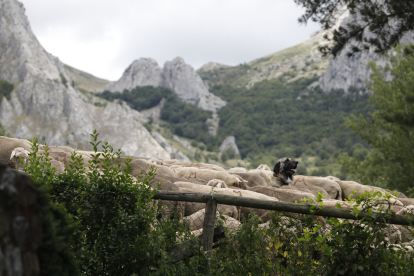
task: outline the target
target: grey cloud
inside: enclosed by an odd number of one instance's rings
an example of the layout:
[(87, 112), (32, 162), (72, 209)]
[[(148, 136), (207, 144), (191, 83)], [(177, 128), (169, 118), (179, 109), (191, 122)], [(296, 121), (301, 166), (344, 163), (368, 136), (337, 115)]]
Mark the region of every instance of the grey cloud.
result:
[[(177, 56), (183, 57), (186, 62), (197, 68), (210, 61), (233, 65), (249, 61), (275, 52), (304, 41), (319, 27), (315, 24), (300, 26), (296, 19), (303, 13), (292, 0), (212, 0), (208, 1), (162, 0), (141, 1), (125, 0), (112, 1), (82, 0), (23, 0), (32, 28), (47, 51), (61, 58), (62, 61), (100, 77), (115, 80), (121, 76), (123, 71), (132, 61), (141, 57), (151, 57), (161, 65)], [(96, 51), (93, 47), (100, 47)]]

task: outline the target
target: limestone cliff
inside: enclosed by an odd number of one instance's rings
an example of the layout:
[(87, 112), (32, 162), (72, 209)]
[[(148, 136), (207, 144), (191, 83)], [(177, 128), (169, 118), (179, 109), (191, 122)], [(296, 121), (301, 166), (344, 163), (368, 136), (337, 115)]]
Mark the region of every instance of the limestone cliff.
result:
[(267, 80), (283, 77), (289, 81), (293, 81), (303, 77), (321, 76), (326, 70), (328, 66), (328, 58), (323, 57), (318, 50), (319, 46), (326, 44), (324, 37), (325, 34), (330, 33), (335, 29), (339, 27), (340, 22), (350, 14), (345, 10), (343, 10), (337, 22), (333, 28), (329, 30), (316, 32), (307, 40), (299, 44), (266, 56), (259, 58), (247, 63), (236, 66), (227, 66), (222, 64), (211, 62), (207, 63), (197, 70), (198, 73), (208, 86), (212, 87), (220, 84), (251, 88), (256, 83)]
[(155, 60), (148, 58), (143, 58), (134, 61), (124, 72), (122, 76), (118, 81), (111, 83), (104, 87), (104, 90), (114, 91), (113, 92), (117, 91), (121, 92), (125, 89), (130, 90), (138, 86), (152, 86), (156, 87), (163, 86), (164, 77), (162, 69), (160, 68)]
[[(322, 76), (319, 82), (320, 87), (325, 91), (329, 91), (332, 89), (343, 89), (347, 93), (350, 86), (358, 88), (365, 88), (366, 84), (366, 80), (370, 78), (371, 70), (367, 68), (368, 62), (375, 61), (378, 65), (385, 66), (387, 57), (382, 57), (375, 53), (373, 51), (355, 54), (354, 56), (349, 58), (347, 55), (353, 45), (347, 45), (343, 51), (335, 58), (329, 58), (329, 64), (326, 71)], [(414, 32), (409, 32), (402, 38), (401, 42), (406, 44), (414, 42)], [(353, 16), (349, 16), (342, 21), (341, 26), (345, 28), (347, 24), (353, 20)], [(373, 35), (366, 31), (365, 34), (368, 38)]]
[(162, 70), (154, 60), (147, 58), (142, 58), (133, 62), (125, 71), (119, 80), (106, 86), (103, 90), (108, 90), (113, 92), (133, 89), (137, 86), (143, 86), (166, 87), (172, 90), (181, 101), (195, 105), (205, 110), (209, 110), (215, 113), (226, 104), (226, 102), (209, 92), (201, 78), (190, 65), (186, 64), (182, 58), (178, 57), (173, 60), (166, 62)]
[(147, 157), (169, 158), (169, 153), (161, 147), (140, 122), (146, 119), (140, 113), (124, 105), (109, 103), (104, 107), (99, 107), (89, 103), (87, 97), (72, 86), (72, 80), (65, 67), (59, 60), (45, 51), (34, 35), (27, 19), (23, 5), (16, 0), (0, 0), (0, 79), (13, 83), (15, 87), (10, 100), (3, 98), (0, 107), (0, 120), (6, 129), (12, 133), (17, 138), (38, 136), (40, 141), (53, 145), (69, 145), (75, 147), (80, 143), (89, 148), (89, 135), (95, 128), (101, 134), (100, 139), (108, 141), (116, 149), (120, 148), (127, 155)]

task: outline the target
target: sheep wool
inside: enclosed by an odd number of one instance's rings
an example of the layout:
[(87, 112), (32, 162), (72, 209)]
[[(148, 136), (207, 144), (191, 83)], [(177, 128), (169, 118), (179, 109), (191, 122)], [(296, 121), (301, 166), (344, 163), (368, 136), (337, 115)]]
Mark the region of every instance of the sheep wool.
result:
[(268, 186), (268, 183), (264, 178), (257, 174), (251, 173), (247, 173), (247, 172), (245, 173), (232, 173), (232, 175), (238, 176), (242, 178), (246, 183), (249, 187), (261, 186), (266, 187)]
[(298, 175), (300, 176), (295, 176), (294, 181), (289, 185), (294, 186), (303, 186), (307, 187), (310, 186), (314, 186), (322, 188), (328, 193), (331, 199), (337, 199), (341, 200), (342, 198), (342, 190), (340, 185), (336, 182), (332, 180), (322, 177), (304, 176)]
[(0, 162), (6, 163), (8, 165), (14, 167), (14, 163), (10, 158), (14, 149), (20, 147), (27, 151), (31, 152), (32, 143), (26, 140), (22, 139), (11, 138), (2, 136), (0, 136)]
[(236, 168), (231, 168), (226, 172), (231, 173), (246, 173), (247, 171), (248, 170), (242, 167), (234, 167)]
[(248, 173), (253, 173), (260, 176), (267, 182), (267, 186), (270, 187), (274, 186), (273, 185), (273, 183), (270, 177), (272, 175), (273, 177), (273, 172), (268, 171), (264, 170), (252, 169), (254, 170), (249, 170)]
[(183, 168), (178, 168), (173, 170), (177, 173), (177, 176), (183, 178), (188, 179), (192, 179), (208, 181), (215, 179), (223, 180), (227, 186), (234, 186), (238, 187), (239, 183), (238, 179), (234, 176), (224, 171), (211, 170), (207, 169), (199, 169), (191, 167), (187, 167)]
[(172, 165), (178, 166), (183, 168), (187, 167), (191, 168), (192, 167), (200, 169), (204, 169), (220, 171), (226, 172), (226, 170), (219, 166), (214, 164), (198, 163), (177, 162), (176, 162)]

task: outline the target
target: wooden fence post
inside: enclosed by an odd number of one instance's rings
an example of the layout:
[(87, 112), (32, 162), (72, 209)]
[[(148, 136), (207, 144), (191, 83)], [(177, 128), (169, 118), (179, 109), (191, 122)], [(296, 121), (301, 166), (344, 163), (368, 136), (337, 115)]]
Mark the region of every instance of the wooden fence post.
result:
[[(213, 244), (214, 233), (216, 214), (217, 205), (217, 201), (211, 197), (211, 198), (207, 200), (206, 205), (205, 212), (205, 216), (203, 224), (202, 242), (203, 250), (208, 252), (207, 253), (207, 257), (210, 257)], [(205, 269), (207, 269), (208, 265), (208, 261), (206, 261), (205, 265)]]

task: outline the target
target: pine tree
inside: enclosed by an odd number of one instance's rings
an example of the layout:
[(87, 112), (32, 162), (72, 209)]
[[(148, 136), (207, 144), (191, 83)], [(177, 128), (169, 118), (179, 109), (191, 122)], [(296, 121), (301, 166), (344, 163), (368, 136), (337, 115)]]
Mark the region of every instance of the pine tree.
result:
[[(361, 51), (367, 51), (372, 47), (376, 53), (384, 54), (399, 42), (404, 34), (411, 30), (414, 30), (414, 1), (410, 0), (294, 0), (298, 5), (303, 6), (306, 10), (304, 15), (298, 19), (300, 23), (307, 23), (309, 20), (321, 23), (323, 29), (327, 30), (333, 27), (341, 13), (344, 6), (349, 10), (354, 19), (345, 28), (341, 27), (333, 33), (333, 37), (329, 38), (326, 34), (325, 38), (335, 43), (320, 47), (320, 51), (325, 55), (330, 55), (337, 56), (344, 48), (347, 44), (352, 44), (351, 50), (347, 53), (349, 57)], [(367, 29), (371, 34), (367, 36)]]
[[(345, 171), (353, 173), (356, 178), (360, 178), (364, 184), (387, 187), (405, 192), (414, 186), (414, 66), (414, 46), (410, 45), (403, 48), (398, 46), (395, 53), (390, 57), (390, 64), (383, 68), (378, 66), (373, 62), (369, 65), (373, 72), (369, 83), (368, 88), (374, 92), (371, 100), (376, 110), (366, 118), (361, 115), (357, 117), (353, 115), (348, 118), (345, 124), (369, 143), (372, 147), (371, 152), (364, 161), (356, 156), (352, 157), (345, 155), (339, 159)], [(387, 72), (393, 77), (390, 82), (387, 77)]]

